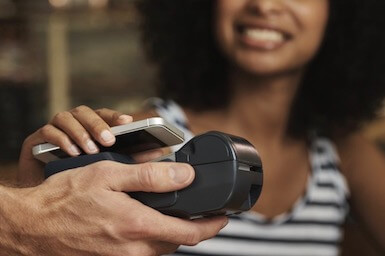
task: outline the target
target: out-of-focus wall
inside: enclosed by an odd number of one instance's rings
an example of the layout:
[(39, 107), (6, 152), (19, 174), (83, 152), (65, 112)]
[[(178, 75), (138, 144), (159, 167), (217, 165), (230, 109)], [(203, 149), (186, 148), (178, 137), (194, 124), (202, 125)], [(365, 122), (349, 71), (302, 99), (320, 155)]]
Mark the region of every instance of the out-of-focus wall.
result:
[(125, 111), (133, 111), (148, 97), (153, 95), (153, 68), (146, 61), (143, 55), (138, 36), (138, 19), (133, 6), (134, 1), (116, 0), (36, 0), (32, 1), (14, 0), (0, 0), (0, 124), (0, 162), (12, 164), (16, 161), (21, 144), (26, 136), (45, 123), (56, 113), (84, 104), (94, 108), (108, 107)]

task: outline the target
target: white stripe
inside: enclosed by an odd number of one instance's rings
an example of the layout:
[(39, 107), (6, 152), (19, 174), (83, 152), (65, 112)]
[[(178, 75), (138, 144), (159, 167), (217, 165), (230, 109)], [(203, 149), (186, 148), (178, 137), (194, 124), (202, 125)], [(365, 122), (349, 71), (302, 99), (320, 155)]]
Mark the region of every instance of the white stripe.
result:
[(294, 216), (296, 220), (307, 220), (331, 222), (341, 222), (343, 221), (345, 216), (344, 213), (334, 207), (320, 206), (314, 206), (308, 205), (305, 207), (300, 211), (296, 212)]
[(234, 220), (230, 220), (229, 224), (225, 228), (221, 230), (220, 234), (238, 236), (244, 236), (252, 238), (280, 239), (294, 240), (299, 239), (307, 239), (317, 241), (339, 241), (342, 235), (339, 227), (330, 225), (330, 226), (311, 224), (307, 224), (285, 225), (285, 224), (273, 226), (271, 225), (266, 226), (264, 225), (259, 226), (253, 223), (245, 222)]
[(322, 183), (332, 183), (337, 185), (340, 184), (335, 181), (343, 177), (341, 173), (337, 172), (334, 170), (328, 170), (324, 169), (326, 170), (322, 170), (313, 175), (314, 179)]
[(337, 172), (333, 170), (322, 170), (317, 172), (316, 172), (314, 176), (314, 180), (319, 182), (322, 183), (330, 183), (335, 184), (336, 188), (345, 196), (349, 196), (349, 190), (346, 179), (345, 178), (340, 172)]
[(310, 156), (312, 157), (312, 161), (313, 167), (317, 168), (318, 169), (322, 166), (326, 164), (333, 163), (335, 162), (335, 160), (326, 154), (318, 154), (314, 153)]
[(307, 194), (308, 198), (312, 201), (318, 202), (329, 203), (340, 203), (342, 204), (345, 199), (343, 195), (338, 191), (334, 188), (324, 187), (318, 187), (312, 186), (308, 192)]
[(175, 117), (175, 119), (180, 121), (181, 122), (185, 124), (187, 124), (187, 116), (186, 118), (185, 114), (181, 108), (173, 101), (171, 101), (169, 105), (170, 109), (172, 109), (172, 113)]
[[(314, 144), (317, 147), (323, 148), (325, 152), (320, 154), (321, 153), (317, 153), (317, 155), (325, 155), (329, 161), (332, 160), (333, 160), (333, 162), (339, 163), (340, 161), (340, 159), (335, 146), (329, 139), (325, 138), (317, 138)], [(314, 152), (316, 153), (315, 149)]]
[(332, 245), (306, 244), (273, 243), (241, 241), (229, 241), (222, 239), (213, 239), (204, 241), (196, 246), (192, 247), (181, 246), (181, 250), (196, 253), (204, 253), (216, 255), (220, 254), (236, 256), (245, 255), (276, 255), (299, 256), (303, 255), (322, 256), (333, 256), (338, 255), (338, 248)]

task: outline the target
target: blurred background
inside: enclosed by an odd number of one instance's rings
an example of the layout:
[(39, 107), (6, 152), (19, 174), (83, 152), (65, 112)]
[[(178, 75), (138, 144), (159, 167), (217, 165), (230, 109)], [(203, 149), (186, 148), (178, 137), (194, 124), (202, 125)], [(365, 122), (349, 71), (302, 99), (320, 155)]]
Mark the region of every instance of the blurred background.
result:
[[(22, 142), (26, 136), (47, 122), (55, 113), (83, 104), (95, 108), (108, 107), (128, 113), (137, 110), (146, 98), (153, 96), (154, 69), (144, 58), (138, 36), (138, 17), (135, 11), (134, 0), (0, 0), (0, 151), (0, 180), (12, 180)], [(343, 255), (380, 255), (365, 234), (351, 220), (347, 223)], [(385, 110), (377, 120), (366, 127), (366, 135), (373, 140), (385, 151)]]
[(0, 116), (1, 128), (0, 162), (10, 163), (16, 160), (22, 142), (27, 135), (49, 120), (55, 113), (83, 104), (96, 108), (105, 107), (113, 108), (128, 112), (135, 110), (144, 99), (152, 95), (152, 70), (143, 57), (139, 43), (137, 29), (138, 20), (133, 6), (134, 1), (120, 0), (0, 0)]

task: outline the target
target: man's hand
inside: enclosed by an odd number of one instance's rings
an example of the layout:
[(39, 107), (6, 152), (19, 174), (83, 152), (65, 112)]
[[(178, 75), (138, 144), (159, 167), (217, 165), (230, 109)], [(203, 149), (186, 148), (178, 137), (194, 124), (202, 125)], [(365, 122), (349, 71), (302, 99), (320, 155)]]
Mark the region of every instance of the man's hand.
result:
[(127, 165), (109, 161), (103, 161), (85, 167), (63, 172), (52, 176), (42, 184), (34, 188), (14, 189), (5, 193), (0, 193), (6, 206), (0, 205), (0, 226), (0, 255), (67, 255), (98, 255), (119, 256), (136, 255), (141, 256), (166, 254), (175, 251), (179, 245), (194, 245), (203, 240), (213, 237), (222, 228), (226, 225), (227, 219), (223, 217), (190, 221), (164, 215), (157, 211), (129, 197), (125, 192), (139, 191), (156, 192), (167, 192), (181, 189), (189, 185), (194, 180), (194, 171), (190, 165), (178, 163), (147, 163), (135, 165)]

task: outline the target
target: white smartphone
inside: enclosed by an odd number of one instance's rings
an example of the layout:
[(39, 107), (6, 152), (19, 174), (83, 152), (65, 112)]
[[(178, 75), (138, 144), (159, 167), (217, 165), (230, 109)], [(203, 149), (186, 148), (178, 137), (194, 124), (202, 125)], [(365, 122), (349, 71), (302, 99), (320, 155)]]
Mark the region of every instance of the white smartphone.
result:
[[(116, 143), (110, 147), (105, 147), (97, 143), (100, 152), (107, 151), (129, 155), (141, 152), (148, 150), (170, 146), (182, 143), (184, 140), (184, 135), (182, 131), (167, 122), (163, 118), (155, 117), (139, 121), (136, 121), (128, 124), (112, 127), (111, 128), (112, 133), (116, 136)], [(32, 152), (35, 158), (45, 163), (64, 158), (70, 157), (68, 154), (61, 150), (58, 146), (48, 143), (33, 146)]]

